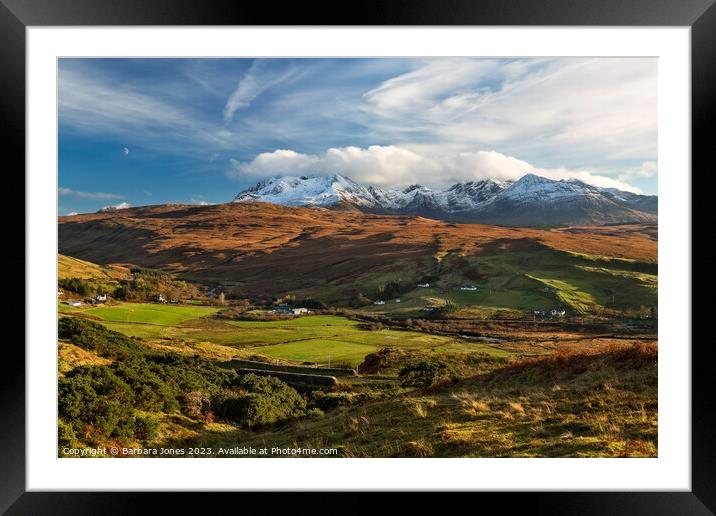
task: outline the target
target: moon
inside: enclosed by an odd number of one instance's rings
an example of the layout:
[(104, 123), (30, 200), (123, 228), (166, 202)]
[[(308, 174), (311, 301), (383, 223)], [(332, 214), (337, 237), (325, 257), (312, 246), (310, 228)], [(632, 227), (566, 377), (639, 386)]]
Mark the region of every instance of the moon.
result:
[(128, 155), (130, 151), (129, 150), (127, 147), (124, 147), (122, 150), (123, 155), (126, 156)]

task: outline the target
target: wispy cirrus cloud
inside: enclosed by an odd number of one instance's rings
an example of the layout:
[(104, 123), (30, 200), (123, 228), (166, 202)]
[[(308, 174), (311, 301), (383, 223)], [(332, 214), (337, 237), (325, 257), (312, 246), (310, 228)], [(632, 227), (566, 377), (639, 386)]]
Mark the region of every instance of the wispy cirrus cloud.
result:
[(59, 111), (61, 123), (85, 134), (110, 135), (138, 142), (147, 142), (164, 151), (203, 153), (198, 146), (227, 147), (232, 133), (217, 125), (203, 120), (182, 107), (131, 85), (117, 84), (108, 77), (87, 73), (80, 67), (60, 67), (59, 80)]
[(79, 199), (88, 200), (104, 200), (121, 199), (124, 197), (122, 195), (110, 193), (100, 192), (90, 192), (80, 191), (65, 187), (59, 187), (58, 190), (59, 195), (64, 196), (71, 196)]
[(235, 89), (229, 97), (223, 110), (223, 118), (226, 123), (231, 122), (236, 111), (242, 109), (249, 107), (254, 100), (265, 91), (270, 89), (295, 76), (299, 73), (300, 69), (293, 66), (285, 67), (277, 69), (271, 66), (271, 60), (255, 60), (244, 76), (238, 83)]
[(463, 59), (428, 61), (418, 69), (390, 79), (364, 94), (368, 109), (390, 130), (398, 134), (412, 133), (417, 125), (435, 146), (443, 143), (502, 148), (521, 155), (536, 155), (536, 148), (543, 154), (551, 153), (557, 159), (580, 157), (583, 163), (626, 158), (647, 160), (656, 156), (657, 131), (656, 60), (632, 58), (560, 58), (556, 59), (481, 60)]
[[(205, 172), (221, 176), (230, 157), (230, 176), (247, 180), (270, 170), (289, 174), (334, 171), (374, 184), (437, 183), (474, 178), (490, 168), (492, 152), (557, 175), (585, 173), (632, 188), (632, 182), (655, 190), (657, 171), (656, 58), (434, 58), (428, 59), (352, 59), (162, 60), (156, 66), (152, 60), (64, 60), (60, 62), (59, 87), (60, 127), (79, 139), (103, 138), (132, 149), (132, 159), (121, 166), (135, 166), (150, 153), (161, 167), (197, 176)], [(495, 158), (499, 163), (495, 177), (514, 177), (507, 159)], [(188, 199), (203, 186), (192, 183), (171, 198)], [(162, 195), (179, 183), (163, 182)]]

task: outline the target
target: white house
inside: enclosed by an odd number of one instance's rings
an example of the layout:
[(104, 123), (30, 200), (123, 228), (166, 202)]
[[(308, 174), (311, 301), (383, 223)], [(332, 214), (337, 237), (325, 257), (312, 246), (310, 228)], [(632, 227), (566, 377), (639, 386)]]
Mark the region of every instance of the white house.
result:
[(379, 300), (374, 302), (374, 305), (385, 305), (385, 301), (381, 300)]
[(161, 303), (166, 303), (167, 301), (166, 297), (162, 294), (159, 294), (157, 298), (157, 301)]
[(420, 284), (417, 284), (417, 287), (420, 288), (429, 288), (430, 286), (430, 284), (428, 283), (424, 283)]
[(477, 289), (478, 288), (472, 285), (466, 285), (462, 287), (461, 286), (460, 290), (465, 291), (476, 291)]
[(78, 307), (82, 305), (83, 304), (79, 301), (74, 300), (76, 301), (69, 301), (68, 304), (73, 307)]
[(97, 294), (95, 298), (96, 301), (101, 302), (106, 302), (107, 300), (107, 295), (105, 294)]
[(278, 313), (296, 315), (300, 315), (310, 313), (310, 311), (306, 308), (301, 307), (299, 308), (293, 308), (286, 306), (282, 306), (280, 304), (277, 308), (273, 309), (273, 313)]

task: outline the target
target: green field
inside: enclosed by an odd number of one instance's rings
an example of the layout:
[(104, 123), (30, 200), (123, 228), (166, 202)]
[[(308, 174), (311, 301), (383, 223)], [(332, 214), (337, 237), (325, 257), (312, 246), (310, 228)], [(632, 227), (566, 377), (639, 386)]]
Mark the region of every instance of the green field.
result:
[(167, 345), (190, 345), (194, 350), (201, 343), (223, 346), (230, 355), (230, 349), (235, 349), (237, 355), (254, 354), (276, 359), (298, 362), (308, 361), (323, 364), (330, 362), (354, 366), (360, 363), (366, 355), (385, 347), (442, 352), (480, 352), (500, 355), (506, 352), (489, 345), (463, 339), (417, 332), (386, 329), (371, 331), (362, 328), (359, 322), (338, 316), (318, 315), (278, 321), (235, 321), (211, 317), (220, 309), (206, 306), (180, 306), (153, 304), (122, 303), (110, 306), (76, 309), (60, 304), (60, 312), (67, 315), (84, 314), (93, 318), (108, 328), (132, 337), (137, 337)]
[(183, 306), (141, 303), (124, 303), (116, 305), (104, 306), (88, 309), (86, 313), (106, 321), (130, 323), (144, 323), (163, 326), (173, 326), (188, 320), (214, 314), (219, 310), (213, 307), (199, 306)]
[(260, 353), (273, 358), (295, 361), (307, 361), (334, 365), (339, 364), (354, 366), (362, 362), (365, 356), (379, 349), (378, 347), (370, 345), (360, 344), (337, 340), (321, 339), (312, 339), (303, 341), (298, 341), (261, 348)]

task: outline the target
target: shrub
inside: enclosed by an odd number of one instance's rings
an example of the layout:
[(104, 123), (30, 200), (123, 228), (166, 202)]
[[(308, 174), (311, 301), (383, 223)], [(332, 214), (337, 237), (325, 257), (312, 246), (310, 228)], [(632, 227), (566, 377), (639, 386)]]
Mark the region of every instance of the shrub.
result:
[(423, 361), (409, 365), (400, 370), (399, 375), (401, 382), (401, 386), (406, 387), (428, 388), (441, 382), (453, 379), (455, 375), (450, 366), (444, 362), (439, 360), (433, 361)]
[(61, 317), (58, 322), (58, 338), (67, 340), (84, 349), (94, 351), (101, 356), (114, 359), (127, 357), (143, 353), (143, 349), (128, 337), (120, 333), (108, 329), (101, 325), (88, 320), (74, 317)]
[(376, 352), (366, 355), (363, 362), (357, 366), (357, 371), (362, 374), (375, 374), (386, 368), (390, 365), (391, 360), (395, 354), (395, 350), (389, 347), (385, 347)]
[(303, 299), (294, 301), (294, 306), (307, 308), (315, 310), (319, 310), (326, 309), (327, 305), (321, 301), (310, 298)]
[(83, 366), (75, 369), (59, 380), (58, 412), (61, 418), (71, 422), (75, 431), (85, 434), (91, 429), (91, 437), (96, 438), (121, 437), (132, 437), (134, 424), (133, 408), (134, 394), (129, 386), (119, 378), (107, 366)]
[(150, 441), (156, 437), (159, 424), (158, 419), (152, 416), (140, 416), (135, 419), (134, 432), (134, 437), (143, 442)]
[[(224, 370), (200, 357), (188, 357), (173, 353), (149, 353), (137, 345), (132, 339), (90, 321), (77, 318), (62, 318), (59, 322), (59, 335), (85, 349), (93, 350), (102, 356), (111, 358), (115, 361), (109, 366), (84, 366), (75, 368), (59, 380), (58, 407), (60, 419), (72, 426), (60, 434), (61, 442), (69, 442), (74, 434), (85, 440), (101, 440), (111, 438), (130, 438), (151, 439), (156, 427), (151, 421), (141, 417), (135, 418), (134, 410), (171, 412), (177, 410), (193, 392), (200, 391), (211, 394), (226, 389), (237, 376), (234, 371)], [(200, 406), (199, 411), (205, 421), (212, 418), (206, 394), (206, 410)]]
[(76, 447), (77, 443), (77, 437), (71, 425), (67, 424), (62, 420), (58, 420), (58, 446), (60, 449), (64, 447)]
[(329, 411), (341, 407), (350, 405), (358, 401), (364, 397), (361, 395), (348, 392), (334, 392), (326, 393), (322, 391), (315, 391), (311, 393), (311, 406), (324, 411)]
[(323, 411), (321, 409), (317, 408), (312, 408), (306, 411), (306, 418), (313, 419), (317, 419), (322, 417), (325, 415)]
[(192, 391), (184, 394), (182, 401), (182, 412), (192, 418), (201, 420), (206, 418), (211, 411), (211, 401), (208, 395), (199, 391)]
[(233, 384), (231, 389), (226, 389), (216, 395), (212, 399), (212, 407), (217, 415), (248, 427), (263, 426), (305, 415), (306, 403), (302, 396), (294, 389), (275, 377), (248, 374), (239, 377)]
[(135, 395), (135, 408), (147, 411), (165, 411), (169, 412), (180, 408), (177, 398), (181, 393), (157, 374), (146, 360), (139, 359), (114, 363), (111, 367), (115, 374), (130, 386)]

